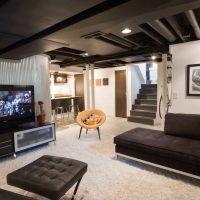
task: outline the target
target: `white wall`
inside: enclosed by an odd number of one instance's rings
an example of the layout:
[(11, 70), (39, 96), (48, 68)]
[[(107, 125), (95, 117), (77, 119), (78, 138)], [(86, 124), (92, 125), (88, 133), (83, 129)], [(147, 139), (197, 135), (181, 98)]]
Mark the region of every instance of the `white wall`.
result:
[[(130, 80), (128, 75), (127, 74), (127, 66), (123, 66), (123, 67), (110, 68), (102, 69), (95, 69), (94, 72), (94, 79), (99, 79), (108, 78), (109, 80), (109, 85), (105, 86), (104, 85), (100, 86), (96, 86), (95, 84), (95, 107), (100, 109), (104, 111), (107, 115), (111, 116), (115, 116), (115, 71), (118, 70), (126, 70), (126, 74), (127, 88), (128, 89), (130, 85)], [(128, 91), (130, 90), (127, 90), (127, 115), (130, 107), (129, 102), (130, 95)], [(87, 99), (85, 94), (85, 102), (87, 102)], [(84, 90), (86, 93), (86, 83), (85, 86), (85, 90)], [(85, 78), (85, 71), (84, 73), (84, 80)]]
[[(130, 111), (132, 108), (132, 103), (133, 105), (136, 98), (142, 83), (144, 83), (144, 79), (140, 77), (142, 75), (137, 73), (139, 69), (137, 65), (128, 65), (126, 66), (113, 68), (97, 69), (94, 70), (94, 79), (99, 79), (108, 78), (109, 80), (109, 85), (107, 86), (96, 86), (95, 84), (95, 107), (100, 109), (103, 110), (106, 114), (111, 116), (115, 116), (115, 71), (118, 70), (126, 70), (126, 84), (127, 92), (126, 90), (127, 98), (127, 115), (129, 116)], [(87, 102), (87, 99), (85, 94), (85, 102)], [(85, 85), (85, 93), (86, 91), (86, 83)], [(85, 76), (85, 71), (84, 73), (84, 78)]]
[(170, 46), (170, 51), (172, 55), (172, 65), (173, 69), (172, 73), (173, 77), (172, 83), (173, 95), (173, 99), (172, 106), (170, 110), (170, 112), (181, 113), (189, 113), (200, 114), (200, 97), (194, 97), (186, 96), (186, 66), (189, 64), (200, 64), (200, 44), (199, 40), (194, 42), (189, 42), (187, 43), (174, 45)]
[(51, 97), (54, 98), (55, 96), (55, 94), (70, 95), (74, 96), (75, 94), (75, 80), (74, 75), (69, 75), (68, 73), (67, 78), (67, 83), (55, 83), (54, 80), (54, 76), (52, 73), (51, 78), (51, 82), (50, 87)]
[(137, 99), (137, 95), (139, 92), (140, 87), (141, 89), (141, 84), (144, 83), (144, 80), (143, 75), (141, 78), (141, 74), (142, 76), (140, 69), (138, 65), (129, 65), (128, 68), (128, 79), (127, 92), (129, 93), (129, 97), (128, 102), (129, 100), (128, 113), (128, 117), (129, 115), (130, 110), (132, 110), (132, 106), (135, 102), (136, 97)]
[(38, 56), (34, 56), (27, 58), (21, 60), (16, 62), (11, 60), (0, 60), (0, 84), (23, 85), (34, 85), (34, 89), (35, 101), (36, 105), (38, 101), (43, 101), (44, 103), (44, 107), (46, 115), (46, 120), (49, 121), (51, 120), (51, 112), (50, 91), (49, 69), (49, 59), (47, 56), (43, 55), (36, 55)]

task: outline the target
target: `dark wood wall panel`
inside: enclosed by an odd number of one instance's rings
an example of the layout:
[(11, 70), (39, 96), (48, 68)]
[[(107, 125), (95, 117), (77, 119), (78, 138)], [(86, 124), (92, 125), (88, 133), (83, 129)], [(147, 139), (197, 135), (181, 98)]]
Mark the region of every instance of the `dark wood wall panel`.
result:
[(118, 70), (120, 71), (115, 71), (115, 105), (116, 117), (121, 117), (126, 118), (127, 116), (127, 106), (126, 89), (126, 70)]
[(80, 100), (79, 107), (80, 111), (83, 111), (85, 109), (84, 96), (84, 79), (83, 74), (76, 74), (75, 77), (75, 94), (76, 96), (80, 96), (81, 97)]

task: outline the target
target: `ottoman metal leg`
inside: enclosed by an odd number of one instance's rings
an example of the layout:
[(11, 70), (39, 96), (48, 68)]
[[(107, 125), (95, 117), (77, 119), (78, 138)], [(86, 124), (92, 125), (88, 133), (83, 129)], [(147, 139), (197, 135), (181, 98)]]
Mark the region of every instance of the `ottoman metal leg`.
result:
[(72, 200), (74, 200), (74, 198), (76, 194), (80, 183), (82, 179), (82, 176), (81, 179), (79, 179), (75, 187), (75, 189), (73, 193), (73, 195), (71, 199)]

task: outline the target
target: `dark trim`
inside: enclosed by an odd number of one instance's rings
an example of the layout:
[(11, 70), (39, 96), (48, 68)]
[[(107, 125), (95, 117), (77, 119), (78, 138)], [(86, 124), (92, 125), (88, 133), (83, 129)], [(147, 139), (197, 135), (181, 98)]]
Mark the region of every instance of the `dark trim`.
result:
[(45, 37), (58, 31), (68, 27), (72, 25), (77, 23), (94, 16), (108, 10), (130, 1), (131, 0), (114, 0), (116, 1), (110, 0), (105, 0), (107, 1), (103, 1), (103, 2), (91, 7), (79, 13), (60, 22), (54, 25), (27, 38), (21, 40), (0, 50), (0, 55), (8, 52), (14, 49), (18, 48), (34, 41)]
[(187, 91), (186, 92), (187, 96), (200, 96), (200, 94), (190, 94), (189, 89), (189, 82), (190, 72), (190, 68), (193, 67), (200, 66), (200, 64), (190, 64), (192, 65), (187, 65)]

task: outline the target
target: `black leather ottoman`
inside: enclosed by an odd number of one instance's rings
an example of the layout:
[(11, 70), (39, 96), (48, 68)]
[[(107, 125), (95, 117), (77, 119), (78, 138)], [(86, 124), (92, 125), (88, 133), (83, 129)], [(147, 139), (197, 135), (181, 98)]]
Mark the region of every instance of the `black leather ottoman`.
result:
[(57, 200), (61, 198), (76, 182), (77, 184), (75, 188), (74, 193), (72, 200), (77, 191), (80, 182), (83, 176), (87, 170), (87, 164), (83, 162), (67, 158), (51, 156), (46, 155), (33, 162), (7, 175), (7, 182), (8, 184), (43, 196), (48, 198), (52, 200)]
[(0, 190), (0, 200), (35, 200), (29, 197), (23, 196), (12, 192), (1, 189)]

